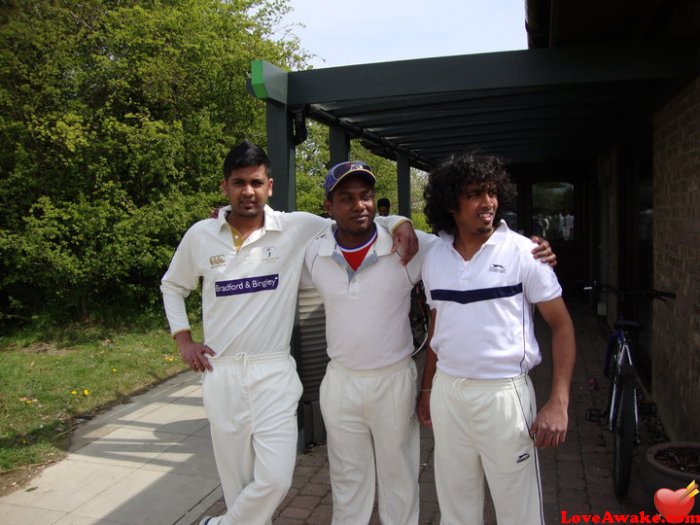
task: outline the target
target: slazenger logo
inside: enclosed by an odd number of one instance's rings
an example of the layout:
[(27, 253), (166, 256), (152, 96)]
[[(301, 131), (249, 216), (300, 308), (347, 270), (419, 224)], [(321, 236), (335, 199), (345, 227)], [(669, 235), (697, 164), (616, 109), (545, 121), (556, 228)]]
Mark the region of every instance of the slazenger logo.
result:
[(223, 255), (214, 255), (209, 258), (209, 263), (211, 268), (215, 267), (220, 266), (225, 264), (225, 259)]
[(504, 273), (505, 273), (505, 267), (499, 264), (491, 264), (489, 271), (493, 272)]
[(244, 294), (265, 291), (274, 290), (278, 287), (279, 281), (279, 274), (272, 274), (261, 276), (251, 277), (233, 280), (215, 282), (215, 295), (218, 297)]

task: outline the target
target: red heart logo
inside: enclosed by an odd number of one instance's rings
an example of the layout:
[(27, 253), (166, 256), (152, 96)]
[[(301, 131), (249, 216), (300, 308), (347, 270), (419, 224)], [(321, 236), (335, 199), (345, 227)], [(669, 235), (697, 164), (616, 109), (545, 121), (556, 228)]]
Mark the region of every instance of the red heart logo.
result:
[(674, 491), (664, 488), (657, 490), (654, 496), (654, 501), (656, 508), (668, 523), (682, 523), (693, 507), (694, 503), (694, 497), (688, 497), (688, 492), (685, 488)]

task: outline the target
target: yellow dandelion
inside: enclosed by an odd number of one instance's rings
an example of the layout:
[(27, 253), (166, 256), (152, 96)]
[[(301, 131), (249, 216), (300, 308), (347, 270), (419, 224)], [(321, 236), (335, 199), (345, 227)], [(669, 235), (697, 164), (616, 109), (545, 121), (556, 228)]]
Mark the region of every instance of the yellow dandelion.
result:
[(83, 396), (88, 396), (90, 395), (90, 391), (88, 389), (84, 389), (83, 392)]
[(78, 395), (77, 394), (77, 389), (76, 391), (75, 389), (71, 391), (71, 394), (74, 396)]
[(116, 368), (112, 368), (112, 373), (116, 373), (117, 371), (117, 369)]

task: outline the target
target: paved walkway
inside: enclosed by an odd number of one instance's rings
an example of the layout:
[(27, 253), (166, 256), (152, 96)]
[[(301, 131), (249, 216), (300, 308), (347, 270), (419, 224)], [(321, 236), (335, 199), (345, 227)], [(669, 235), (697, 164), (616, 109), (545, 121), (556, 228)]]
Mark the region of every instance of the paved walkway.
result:
[[(76, 433), (69, 457), (47, 468), (28, 485), (0, 499), (0, 523), (18, 525), (56, 525), (123, 524), (194, 525), (205, 514), (221, 514), (225, 508), (212, 455), (208, 426), (202, 406), (198, 374), (185, 373), (83, 425)], [(603, 426), (585, 421), (586, 408), (604, 406), (606, 386), (600, 370), (603, 341), (596, 320), (580, 307), (573, 307), (579, 352), (572, 391), (571, 422), (567, 442), (557, 450), (546, 450), (540, 453), (547, 524), (560, 523), (562, 510), (571, 515), (585, 513), (638, 513), (645, 507), (639, 460), (645, 447), (646, 433), (637, 451), (629, 494), (624, 501), (618, 503), (611, 491), (611, 436)], [(325, 446), (320, 445), (299, 457), (292, 488), (275, 515), (274, 525), (329, 524), (331, 514), (331, 498)], [(432, 466), (432, 439), (430, 431), (423, 429), (421, 447), (421, 524), (438, 524), (439, 516)], [(547, 398), (551, 369), (546, 361), (532, 375), (540, 402)], [(492, 506), (486, 505), (487, 524), (495, 524)], [(371, 524), (379, 524), (375, 511)]]

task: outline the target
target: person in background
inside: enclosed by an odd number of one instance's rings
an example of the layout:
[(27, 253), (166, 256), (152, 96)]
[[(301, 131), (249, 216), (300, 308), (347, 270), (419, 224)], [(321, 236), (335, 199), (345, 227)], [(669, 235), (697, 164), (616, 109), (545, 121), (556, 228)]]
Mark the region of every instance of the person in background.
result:
[(380, 217), (381, 216), (387, 216), (389, 215), (390, 207), (390, 200), (387, 198), (380, 198), (377, 202), (377, 211)]
[[(567, 429), (570, 388), (575, 358), (574, 326), (561, 296), (562, 290), (551, 267), (535, 262), (530, 254), (534, 244), (497, 220), (498, 206), (513, 191), (502, 161), (496, 157), (472, 154), (453, 155), (432, 171), (425, 191), (427, 220), (441, 238), (423, 258), (422, 276), (431, 313), (430, 336), (417, 411), (422, 424), (432, 427), (435, 439), (434, 458), (436, 487), (443, 524), (483, 524), (484, 476), (492, 496), (499, 525), (544, 524), (537, 447), (553, 447), (564, 443)], [(537, 414), (533, 386), (527, 373), (541, 361), (541, 352), (534, 334), (533, 305), (537, 308), (552, 332), (553, 379), (549, 398)]]
[[(230, 204), (220, 210), (217, 217), (199, 221), (185, 233), (162, 280), (161, 291), (170, 328), (183, 360), (194, 370), (203, 372), (202, 395), (210, 426), (215, 458), (228, 511), (224, 516), (202, 518), (201, 525), (235, 524), (262, 525), (271, 523), (271, 517), (290, 487), (296, 456), (298, 432), (296, 410), (303, 389), (289, 350), (296, 308), (296, 298), (306, 245), (331, 221), (303, 212), (286, 213), (275, 211), (266, 205), (273, 187), (268, 156), (259, 146), (246, 141), (231, 149), (224, 161), (221, 188)], [(417, 250), (417, 240), (408, 219), (395, 217), (385, 219), (385, 225), (395, 227), (397, 243), (392, 249), (401, 251), (402, 261), (407, 262)], [(193, 342), (184, 299), (198, 286), (201, 277), (204, 342)]]

